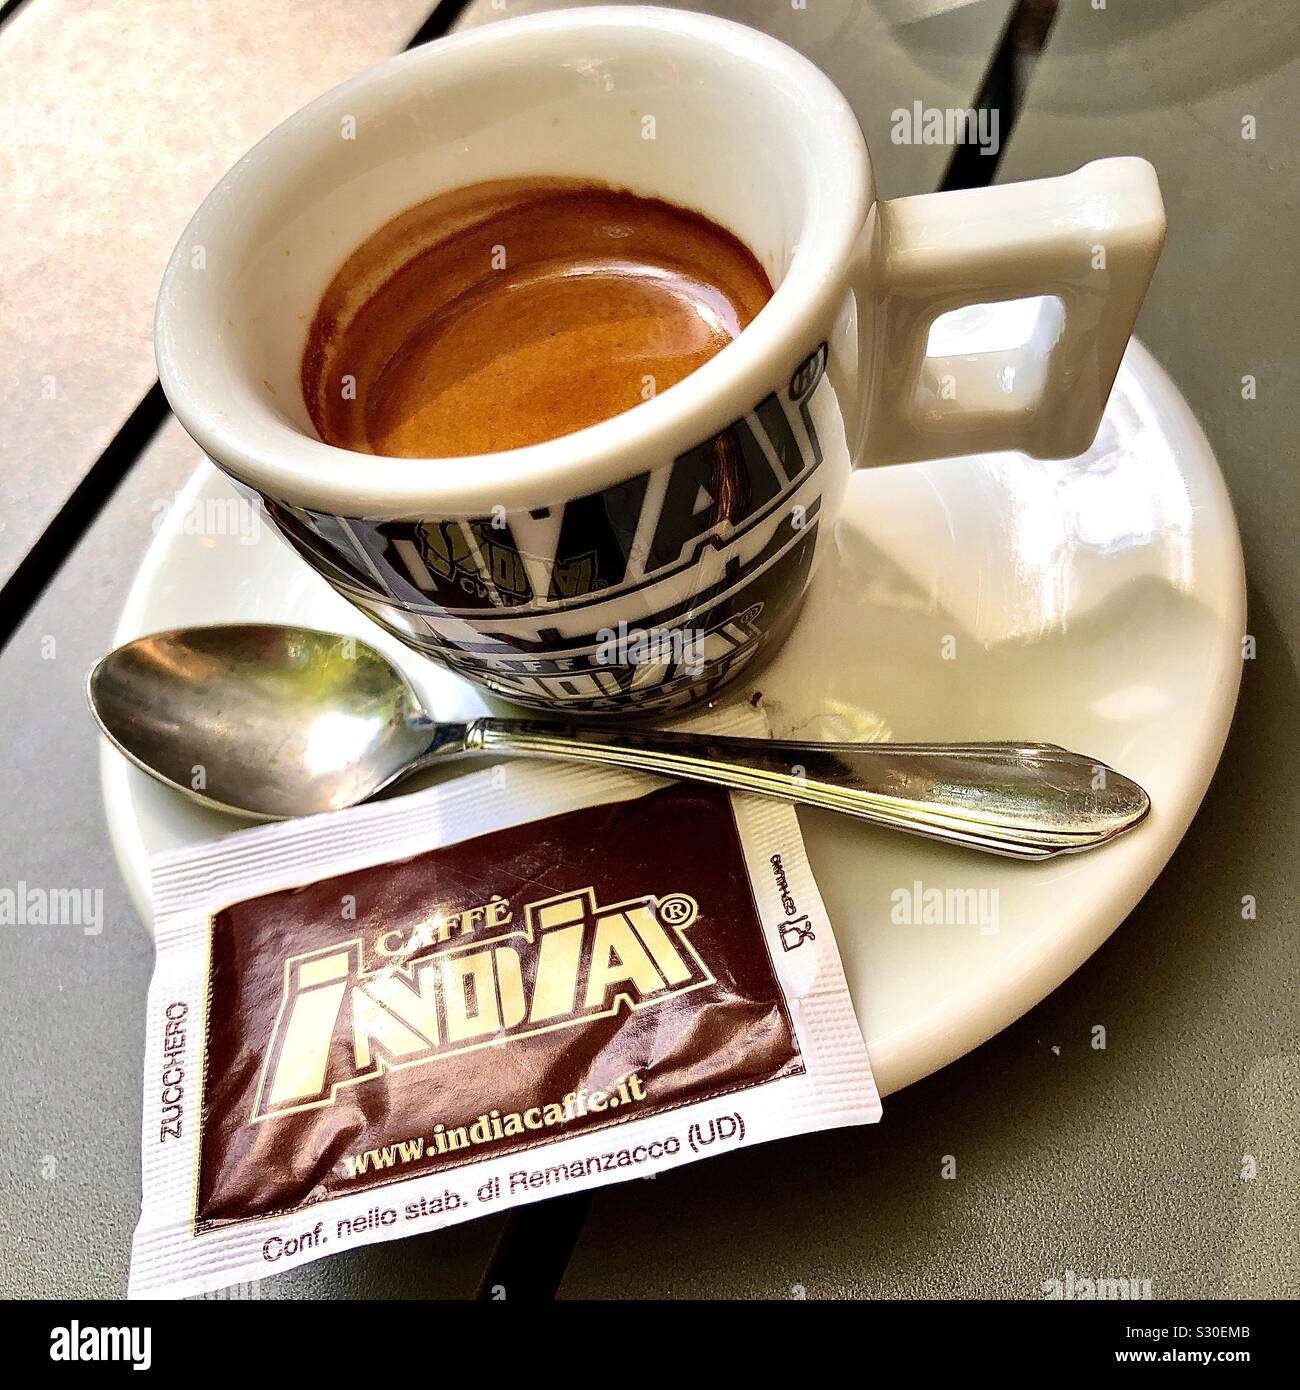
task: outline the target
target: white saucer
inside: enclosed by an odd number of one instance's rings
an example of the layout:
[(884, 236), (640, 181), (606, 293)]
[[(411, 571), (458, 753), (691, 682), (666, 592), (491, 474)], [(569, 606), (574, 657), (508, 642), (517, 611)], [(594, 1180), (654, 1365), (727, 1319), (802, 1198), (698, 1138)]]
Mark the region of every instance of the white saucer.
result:
[[(898, 1089), (963, 1055), (1027, 1010), (1075, 970), (1123, 920), (1163, 867), (1192, 818), (1223, 748), (1238, 690), (1245, 605), (1242, 557), (1231, 505), (1210, 447), (1179, 393), (1144, 348), (1131, 344), (1095, 447), (1076, 461), (1049, 464), (1009, 454), (856, 473), (837, 529), (837, 551), (818, 575), (794, 633), (776, 659), (731, 697), (743, 700), (759, 688), (775, 735), (819, 739), (976, 740), (1014, 738), (1056, 742), (1107, 761), (1148, 788), (1154, 812), (1136, 831), (1098, 852), (1030, 865), (942, 847), (821, 812), (800, 812), (810, 858), (833, 922), (882, 1095)], [(119, 642), (153, 630), (231, 620), (270, 620), (356, 633), (399, 660), (437, 715), (458, 719), (485, 709), (477, 690), (408, 652), (337, 595), (266, 529), (252, 545), (232, 535), (193, 534), (196, 510), (234, 494), (211, 466), (203, 464), (149, 549), (118, 627)], [(149, 852), (223, 833), (239, 824), (155, 784), (105, 746), (102, 773), (109, 824), (124, 876), (147, 921)], [(896, 889), (910, 904), (918, 881), (924, 889), (996, 889), (996, 931), (977, 925), (912, 925), (894, 919)]]

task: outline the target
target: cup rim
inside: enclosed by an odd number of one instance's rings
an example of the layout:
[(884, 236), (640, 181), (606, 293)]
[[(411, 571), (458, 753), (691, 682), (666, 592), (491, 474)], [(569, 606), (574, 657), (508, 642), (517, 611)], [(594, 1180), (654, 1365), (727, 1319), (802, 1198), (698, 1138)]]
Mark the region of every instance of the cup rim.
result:
[[(728, 19), (649, 6), (565, 9), (506, 20), (448, 37), (390, 58), (325, 93), (282, 122), (239, 160), (204, 199), (177, 243), (163, 275), (155, 318), (155, 347), (161, 385), (181, 425), (222, 470), (274, 500), (342, 516), (380, 519), (471, 516), (544, 505), (601, 490), (648, 468), (648, 453), (664, 461), (712, 435), (786, 379), (828, 322), (875, 197), (869, 157), (858, 121), (846, 99), (819, 67), (779, 40)], [(270, 408), (262, 415), (222, 399), (220, 375), (182, 347), (190, 335), (221, 331), (186, 321), (195, 317), (187, 251), (195, 244), (212, 245), (222, 221), (237, 216), (241, 200), (256, 195), (269, 166), (310, 129), (362, 108), (366, 97), (398, 71), (431, 69), (545, 32), (646, 29), (695, 45), (706, 43), (723, 62), (744, 65), (757, 75), (781, 80), (807, 110), (804, 181), (810, 198), (796, 253), (770, 301), (732, 343), (665, 393), (582, 430), (529, 446), (483, 454), (437, 458), (381, 458), (340, 448), (304, 433)]]

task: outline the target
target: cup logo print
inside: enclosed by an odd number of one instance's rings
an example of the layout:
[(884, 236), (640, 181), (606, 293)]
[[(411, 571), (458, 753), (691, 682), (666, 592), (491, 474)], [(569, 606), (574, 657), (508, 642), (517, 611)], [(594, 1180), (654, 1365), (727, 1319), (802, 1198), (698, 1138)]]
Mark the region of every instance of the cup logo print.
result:
[[(664, 465), (604, 489), (551, 506), (473, 518), (382, 521), (324, 515), (265, 498), (268, 513), (293, 545), (340, 591), (388, 630), (433, 659), (521, 704), (577, 712), (680, 707), (705, 699), (749, 662), (794, 614), (810, 577), (820, 514), (823, 448), (811, 406), (826, 373), (828, 350), (824, 342), (796, 368), (785, 391), (770, 394), (720, 432)], [(612, 633), (625, 631), (631, 613), (642, 630), (689, 639), (648, 643), (649, 660), (611, 660)]]

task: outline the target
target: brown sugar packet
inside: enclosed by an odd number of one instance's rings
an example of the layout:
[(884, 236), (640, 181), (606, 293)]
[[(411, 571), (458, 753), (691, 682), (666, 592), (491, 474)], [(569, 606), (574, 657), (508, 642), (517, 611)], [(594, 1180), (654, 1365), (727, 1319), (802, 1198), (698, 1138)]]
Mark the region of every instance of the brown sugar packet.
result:
[(329, 1253), (442, 1226), (558, 1193), (649, 1174), (750, 1142), (879, 1118), (880, 1106), (833, 939), (789, 806), (687, 784), (665, 784), (606, 770), (521, 764), (339, 814), (255, 829), (159, 857), (153, 869), (158, 960), (150, 995), (146, 1068), (142, 1214), (132, 1251), (131, 1294), (191, 1294), (267, 1274)]

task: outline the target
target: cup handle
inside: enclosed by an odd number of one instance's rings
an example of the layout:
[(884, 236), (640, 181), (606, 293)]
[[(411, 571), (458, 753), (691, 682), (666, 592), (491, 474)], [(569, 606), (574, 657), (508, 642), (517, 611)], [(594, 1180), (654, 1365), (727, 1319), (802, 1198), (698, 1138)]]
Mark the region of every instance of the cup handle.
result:
[[(1091, 444), (1164, 241), (1166, 219), (1154, 168), (1142, 158), (1100, 159), (1065, 177), (903, 198), (878, 204), (874, 249), (876, 313), (864, 316), (873, 339), (864, 355), (875, 364), (865, 455), (868, 463), (894, 463), (996, 450), (1018, 450), (1039, 458), (1073, 458)], [(1046, 301), (1026, 342), (985, 353), (927, 356), (931, 325), (941, 314), (976, 304), (1051, 296)]]

